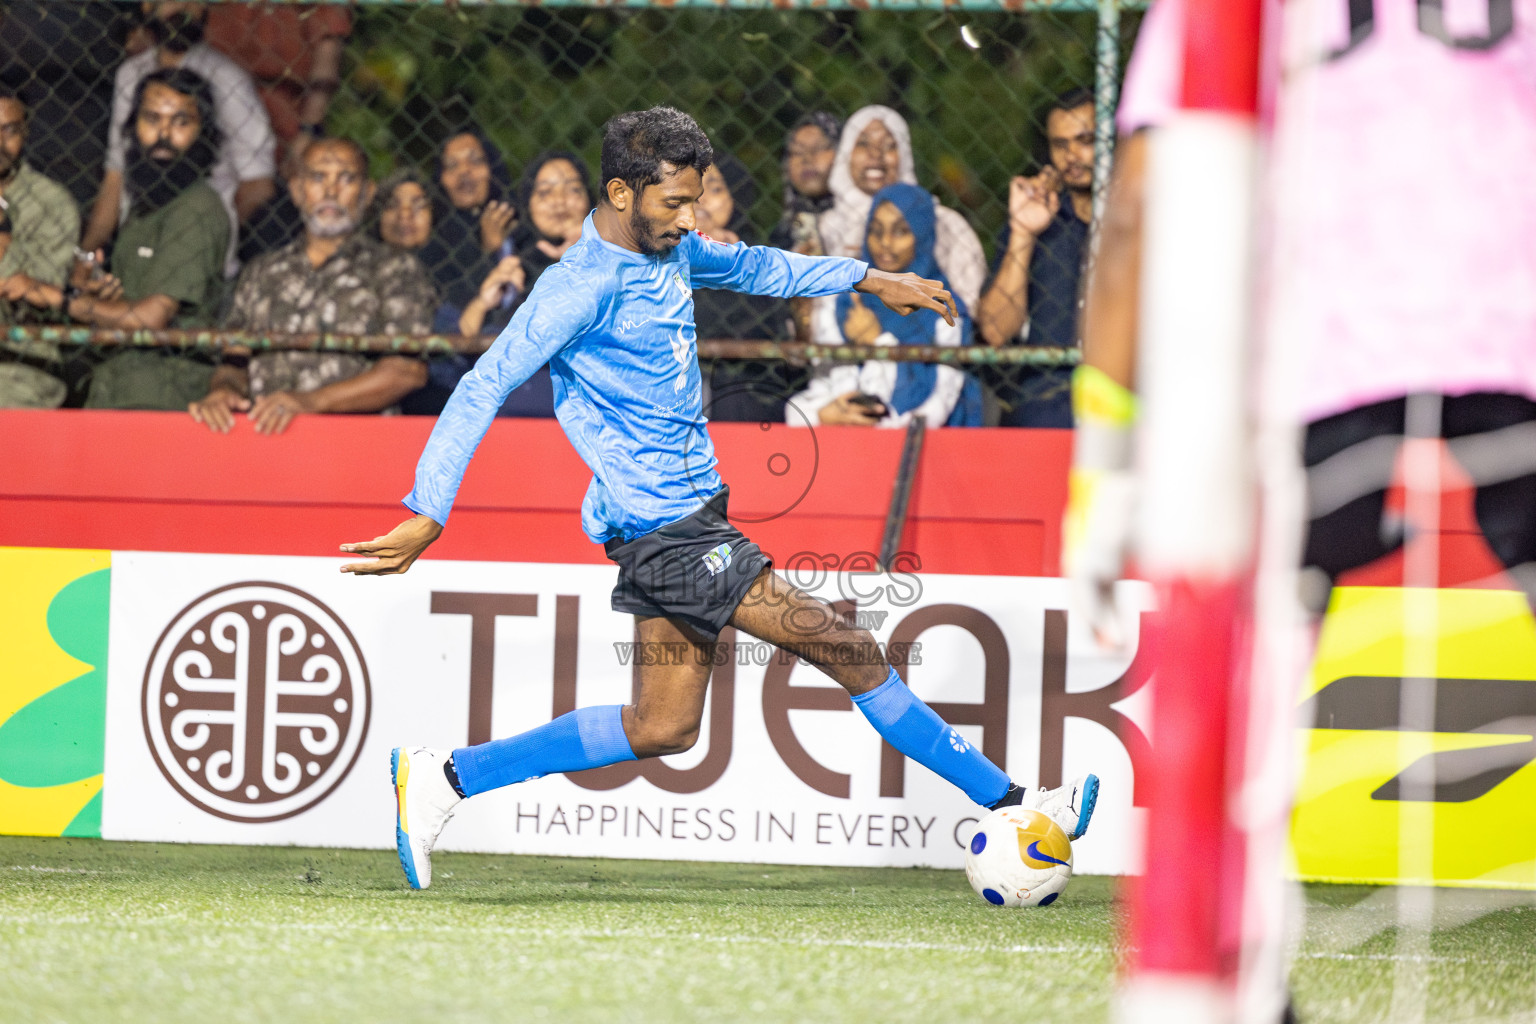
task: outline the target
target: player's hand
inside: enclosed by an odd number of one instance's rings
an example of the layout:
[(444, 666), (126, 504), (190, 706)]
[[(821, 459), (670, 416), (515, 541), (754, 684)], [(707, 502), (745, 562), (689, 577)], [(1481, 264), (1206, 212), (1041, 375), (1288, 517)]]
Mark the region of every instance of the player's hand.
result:
[(856, 294), (851, 299), (849, 312), (843, 323), (843, 334), (849, 343), (859, 345), (869, 345), (874, 343), (881, 333), (881, 327), (878, 317), (863, 304), (861, 297)]
[(275, 435), (284, 432), (296, 416), (310, 410), (302, 395), (284, 391), (261, 395), (250, 407), (250, 417), (257, 433)]
[(344, 552), (370, 557), (373, 561), (350, 563), (341, 567), (341, 572), (363, 575), (401, 574), (407, 571), (414, 562), (442, 533), (443, 527), (430, 517), (419, 514), (402, 522), (387, 534), (376, 538), (372, 541), (344, 544), (339, 547)]
[(1128, 639), (1121, 610), (1115, 599), (1115, 584), (1123, 575), (1130, 541), (1134, 504), (1134, 478), (1129, 470), (1087, 471), (1074, 467), (1069, 478), (1069, 500), (1063, 524), (1063, 570), (1069, 581), (1072, 611), (1085, 619), (1097, 644), (1106, 651), (1123, 652)]
[(839, 396), (818, 411), (819, 423), (827, 425), (846, 425), (873, 426), (880, 421), (883, 410), (852, 401), (861, 393), (852, 391)]
[(855, 287), (855, 291), (873, 295), (878, 298), (889, 308), (905, 316), (919, 309), (927, 309), (937, 313), (952, 327), (956, 322), (957, 312), (952, 295), (940, 282), (924, 278), (912, 273), (889, 273), (870, 267), (862, 281)]
[(1032, 241), (1044, 232), (1057, 215), (1060, 204), (1060, 176), (1054, 167), (1049, 167), (1034, 177), (1017, 176), (1011, 180), (1009, 193), (1010, 243), (1015, 239)]
[(232, 430), (235, 424), (235, 413), (248, 410), (251, 406), (250, 400), (228, 388), (220, 387), (213, 390), (203, 399), (189, 404), (188, 411), (196, 422), (206, 425), (212, 432), (226, 434)]
[(488, 253), (497, 251), (506, 240), (516, 219), (516, 211), (512, 204), (501, 201), (493, 201), (486, 204), (480, 219), (481, 242), (483, 250)]
[(1116, 652), (1123, 652), (1135, 629), (1129, 629), (1115, 599), (1115, 584), (1123, 575), (1130, 546), (1135, 502), (1133, 432), (1136, 415), (1136, 398), (1127, 388), (1094, 365), (1081, 365), (1073, 374), (1073, 408), (1076, 425), (1067, 510), (1063, 525), (1063, 574), (1069, 578), (1073, 611), (1085, 618), (1099, 647)]

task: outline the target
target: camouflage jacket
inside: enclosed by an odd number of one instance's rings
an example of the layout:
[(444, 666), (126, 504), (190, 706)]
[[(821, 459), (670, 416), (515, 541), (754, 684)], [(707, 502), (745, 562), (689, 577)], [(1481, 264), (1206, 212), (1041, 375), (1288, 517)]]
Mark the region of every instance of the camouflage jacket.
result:
[(415, 256), (393, 248), (357, 230), (343, 244), (321, 267), (313, 267), (305, 252), (305, 236), (248, 264), (239, 277), (225, 327), (264, 333), (429, 334), (437, 298), (427, 273)]
[[(240, 276), (224, 327), (260, 333), (419, 334), (429, 333), (437, 297), (429, 277), (415, 256), (386, 245), (357, 230), (321, 267), (314, 267), (305, 253), (305, 237), (250, 262)], [(374, 357), (337, 352), (292, 352), (263, 353), (251, 361), (250, 374), (252, 396), (280, 390), (309, 391), (358, 375), (371, 365)]]

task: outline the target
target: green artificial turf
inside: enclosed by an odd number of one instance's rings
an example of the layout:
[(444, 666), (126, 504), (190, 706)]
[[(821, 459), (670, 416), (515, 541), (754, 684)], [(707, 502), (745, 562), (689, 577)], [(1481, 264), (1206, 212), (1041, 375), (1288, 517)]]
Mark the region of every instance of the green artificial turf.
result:
[[(406, 887), (392, 852), (182, 846), (0, 836), (0, 1019), (31, 1022), (178, 1021), (639, 1021), (738, 1020), (1104, 1021), (1119, 951), (1110, 879), (1078, 877), (1058, 904), (1045, 910), (999, 911), (975, 899), (959, 872), (899, 869), (837, 869), (441, 854), (435, 860), (434, 888), (417, 894)], [(1435, 935), (1409, 949), (1395, 943), (1396, 906), (1390, 890), (1308, 886), (1308, 928), (1294, 976), (1306, 1021), (1388, 1021), (1412, 994), (1432, 1021), (1530, 1019), (1536, 1003), (1536, 912), (1526, 894), (1437, 892)]]

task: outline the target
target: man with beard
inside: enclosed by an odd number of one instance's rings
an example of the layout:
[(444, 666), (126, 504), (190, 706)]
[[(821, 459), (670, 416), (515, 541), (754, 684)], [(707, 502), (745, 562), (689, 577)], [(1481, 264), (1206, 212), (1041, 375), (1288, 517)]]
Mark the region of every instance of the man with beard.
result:
[(113, 118), (109, 129), (106, 168), (100, 191), (90, 213), (81, 247), (89, 251), (106, 245), (128, 212), (122, 198), (128, 146), (122, 130), (140, 82), (153, 71), (180, 67), (198, 74), (211, 85), (216, 120), (224, 141), (208, 179), (226, 207), (231, 230), (225, 265), (226, 276), (232, 277), (239, 268), (234, 254), (237, 227), (274, 195), (274, 139), (269, 117), (259, 98), (251, 75), (228, 57), (201, 41), (207, 5), (200, 3), (161, 2), (143, 5), (156, 45), (122, 62), (114, 83)]
[[(1050, 164), (1034, 177), (1014, 177), (1009, 188), (1009, 221), (1000, 234), (992, 281), (980, 301), (976, 321), (980, 336), (993, 347), (1021, 343), (1033, 346), (1068, 348), (1076, 346), (1081, 276), (1093, 212), (1095, 107), (1091, 91), (1078, 88), (1058, 98), (1045, 118)], [(1064, 370), (1023, 369), (1007, 375), (1012, 408), (1003, 415), (1002, 425), (1070, 428), (1072, 424), (1070, 408), (1070, 375)]]
[[(28, 112), (20, 97), (0, 88), (0, 325), (37, 319), (40, 312), (50, 307), (48, 289), (60, 290), (70, 269), (71, 255), (79, 226), (79, 212), (67, 189), (31, 168), (21, 156), (27, 138)], [(66, 387), (56, 374), (61, 356), (56, 345), (38, 342), (7, 341), (0, 345), (0, 407), (55, 408), (64, 401)]]
[(220, 131), (212, 119), (211, 89), (201, 77), (183, 68), (155, 71), (141, 81), (129, 122), (133, 137), (128, 152), (129, 217), (122, 226), (113, 252), (111, 275), (78, 275), (55, 297), (73, 320), (105, 328), (148, 329), (205, 325), (212, 322), (222, 295), (222, 266), (229, 230), (220, 199), (206, 179), (220, 148)]
[(941, 283), (908, 273), (886, 273), (850, 258), (805, 256), (772, 248), (715, 242), (696, 232), (695, 214), (715, 152), (696, 122), (678, 110), (662, 107), (613, 117), (603, 128), (600, 205), (585, 220), (581, 237), (540, 278), (505, 330), (456, 389), (432, 432), (405, 505), (417, 514), (375, 541), (342, 545), (342, 550), (371, 559), (341, 567), (346, 573), (403, 573), (441, 533), (470, 459), (508, 393), (548, 361), (559, 421), (594, 475), (583, 505), (583, 529), (620, 568), (611, 607), (635, 615), (636, 635), (648, 652), (687, 652), (683, 658), (638, 658), (636, 703), (578, 709), (518, 736), (450, 750), (396, 747), (392, 760), (397, 797), (397, 850), (409, 883), (418, 890), (431, 884), (430, 856), (438, 834), (460, 800), (545, 776), (686, 751), (697, 741), (717, 636), (728, 625), (793, 653), (832, 676), (882, 737), (986, 807), (1020, 805), (1050, 814), (1073, 839), (1084, 833), (1093, 812), (1099, 782), (1091, 775), (1052, 791), (1024, 790), (912, 694), (868, 631), (850, 626), (828, 605), (773, 573), (770, 558), (728, 521), (728, 489), (719, 475), (704, 416), (692, 288), (722, 288), (785, 298), (862, 291), (902, 314), (928, 309), (955, 325), (955, 301)]
[[(251, 262), (240, 275), (225, 328), (265, 333), (422, 334), (429, 333), (437, 298), (425, 270), (414, 255), (382, 243), (359, 226), (374, 193), (362, 147), (348, 140), (322, 138), (305, 149), (297, 176), (287, 184), (304, 220), (304, 236)], [(258, 433), (279, 434), (301, 413), (361, 413), (386, 411), (427, 381), (427, 367), (422, 359), (391, 355), (376, 358), (352, 353), (280, 351), (245, 358), (229, 355), (213, 377), (206, 396), (187, 405), (194, 419), (223, 434), (234, 428), (236, 413), (247, 412)]]

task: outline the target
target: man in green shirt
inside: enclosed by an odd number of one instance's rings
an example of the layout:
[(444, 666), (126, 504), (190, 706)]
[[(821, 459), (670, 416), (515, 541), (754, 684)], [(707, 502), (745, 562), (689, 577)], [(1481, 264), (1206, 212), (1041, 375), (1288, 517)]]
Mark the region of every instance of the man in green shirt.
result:
[[(46, 319), (48, 304), (44, 286), (57, 290), (67, 278), (81, 220), (75, 202), (65, 188), (31, 168), (21, 156), (27, 137), (27, 108), (19, 96), (0, 87), (0, 325)], [(0, 343), (0, 408), (55, 408), (65, 400), (65, 385), (56, 374), (61, 358), (56, 345), (39, 342), (6, 341)]]
[[(222, 142), (207, 81), (182, 67), (149, 73), (140, 83), (130, 120), (132, 134), (126, 175), (131, 197), (130, 215), (118, 233), (110, 274), (77, 274), (62, 289), (48, 288), (43, 296), (51, 307), (64, 307), (72, 320), (103, 328), (132, 329), (203, 326), (213, 324), (222, 294), (224, 259), (230, 228), (221, 200), (206, 179)], [(213, 366), (158, 350), (141, 350), (118, 353), (95, 370), (86, 406), (100, 408), (179, 409), (205, 393)]]

